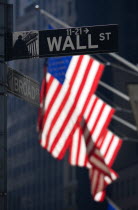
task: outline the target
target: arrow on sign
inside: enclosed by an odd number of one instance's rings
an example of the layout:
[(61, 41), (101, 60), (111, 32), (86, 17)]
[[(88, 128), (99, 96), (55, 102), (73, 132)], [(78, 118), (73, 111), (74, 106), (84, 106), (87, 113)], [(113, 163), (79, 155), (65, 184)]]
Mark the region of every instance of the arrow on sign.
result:
[(86, 28), (85, 27), (84, 31), (86, 34), (90, 31)]

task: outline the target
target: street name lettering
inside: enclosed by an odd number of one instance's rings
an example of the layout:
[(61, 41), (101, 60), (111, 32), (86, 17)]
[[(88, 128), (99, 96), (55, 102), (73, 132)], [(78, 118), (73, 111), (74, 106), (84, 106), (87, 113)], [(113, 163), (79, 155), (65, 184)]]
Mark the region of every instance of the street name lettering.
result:
[(17, 71), (10, 68), (8, 68), (8, 76), (7, 80), (8, 86), (8, 91), (21, 98), (37, 106), (39, 105), (39, 84), (31, 78), (18, 72)]
[(39, 94), (38, 89), (37, 87), (32, 86), (31, 82), (27, 78), (25, 79), (20, 79), (15, 76), (13, 79), (14, 87), (14, 91), (20, 94), (21, 95), (22, 95), (31, 99), (32, 100), (36, 100)]
[[(92, 39), (91, 34), (88, 34), (87, 40), (88, 38), (87, 45), (81, 45), (80, 36), (81, 35), (76, 35), (76, 47), (74, 44), (72, 40), (71, 36), (67, 36), (64, 41), (62, 36), (61, 35), (58, 39), (55, 37), (49, 38), (51, 37), (47, 37), (48, 46), (50, 51), (53, 51), (55, 46), (56, 51), (64, 51), (68, 48), (70, 48), (72, 50), (89, 49), (94, 49), (98, 48), (98, 45), (92, 45)], [(101, 37), (101, 41), (105, 40), (104, 39), (104, 36), (101, 34), (100, 33)]]

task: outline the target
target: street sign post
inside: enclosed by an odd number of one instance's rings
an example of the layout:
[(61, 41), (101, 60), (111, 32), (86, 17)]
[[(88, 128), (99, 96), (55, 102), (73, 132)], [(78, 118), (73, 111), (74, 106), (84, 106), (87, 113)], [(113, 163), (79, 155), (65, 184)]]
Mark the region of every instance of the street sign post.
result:
[(5, 63), (5, 56), (6, 58), (5, 50), (6, 44), (5, 37), (5, 33), (12, 33), (13, 29), (13, 6), (9, 4), (7, 4), (7, 0), (0, 0), (0, 122), (1, 120), (0, 127), (0, 210), (7, 210), (7, 88), (6, 84), (7, 80), (7, 69)]
[(71, 55), (90, 54), (114, 52), (118, 52), (118, 25), (101, 25), (103, 26), (81, 27), (62, 29), (51, 30), (39, 31), (27, 31), (15, 32), (11, 34), (7, 34), (7, 36), (6, 59), (9, 60), (28, 58), (37, 57), (43, 57), (64, 56)]
[(34, 80), (28, 76), (24, 75), (17, 71), (13, 69), (9, 68), (8, 69), (7, 81), (8, 87), (8, 92), (13, 94), (18, 97), (23, 99), (34, 105), (39, 106), (39, 83)]

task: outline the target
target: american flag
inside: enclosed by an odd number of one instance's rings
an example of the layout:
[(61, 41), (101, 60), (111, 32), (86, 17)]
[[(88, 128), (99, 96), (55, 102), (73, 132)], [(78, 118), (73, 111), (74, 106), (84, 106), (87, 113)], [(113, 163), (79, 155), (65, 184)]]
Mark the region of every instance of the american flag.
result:
[(118, 174), (113, 170), (110, 168), (107, 169), (110, 171), (110, 176), (106, 176), (105, 174), (98, 170), (94, 167), (90, 168), (92, 169), (89, 169), (90, 186), (91, 186), (90, 188), (92, 196), (93, 197), (95, 201), (99, 201), (100, 202), (104, 200), (106, 193), (105, 188), (115, 180), (118, 178)]
[(84, 167), (91, 168), (95, 168), (101, 172), (105, 175), (110, 177), (110, 171), (109, 171), (107, 166), (106, 165), (103, 157), (100, 152), (98, 148), (94, 145), (93, 146), (92, 150), (93, 150), (92, 154), (89, 159), (89, 157), (88, 157), (86, 144), (85, 142), (85, 138), (82, 131), (81, 126), (76, 130), (76, 131), (72, 139), (72, 141), (70, 149), (69, 163), (72, 165)]
[(89, 169), (89, 173), (91, 188), (91, 192), (94, 199), (94, 200), (99, 201), (103, 201), (104, 198), (106, 193), (105, 190), (106, 186), (110, 184), (115, 180), (119, 177), (118, 176), (116, 172), (111, 169), (112, 166), (120, 149), (122, 144), (122, 140), (117, 136), (107, 129), (102, 137), (101, 135), (100, 141), (101, 143), (98, 148), (94, 146), (91, 154), (88, 158), (87, 152), (87, 148), (85, 143), (85, 139), (83, 136), (83, 132), (81, 126), (76, 131), (73, 136), (72, 143), (70, 149), (70, 156), (69, 161), (71, 165), (81, 166), (86, 167)]
[(101, 139), (101, 144), (100, 142), (99, 148), (105, 160), (106, 164), (110, 167), (112, 167), (113, 164), (122, 145), (122, 139), (109, 130), (106, 129), (105, 133), (104, 134)]
[(111, 169), (112, 166), (121, 147), (122, 143), (122, 139), (121, 139), (109, 130), (106, 130), (104, 134), (101, 138), (100, 144), (99, 145), (99, 149), (103, 157), (106, 164), (110, 171), (111, 178), (106, 176), (98, 170), (94, 168), (93, 170), (93, 168), (89, 170), (89, 174), (91, 186), (91, 193), (95, 200), (98, 201), (103, 201), (106, 194), (106, 193), (105, 189), (107, 185), (111, 184), (114, 179), (115, 181), (118, 177), (117, 173)]
[(114, 113), (114, 109), (109, 105), (95, 95), (93, 95), (90, 101), (86, 111), (84, 114), (83, 118), (77, 128), (72, 137), (72, 140), (70, 148), (70, 152), (69, 161), (71, 165), (86, 166), (88, 161), (88, 157), (93, 151), (93, 146), (97, 145), (100, 139), (101, 142), (101, 138), (100, 138), (103, 134), (103, 133), (109, 124)]
[[(117, 174), (110, 168), (116, 156), (119, 149), (119, 139), (117, 144), (105, 141), (106, 137), (111, 132), (106, 130), (106, 129), (115, 110), (93, 94), (96, 89), (100, 78), (104, 69), (104, 65), (93, 59), (89, 56), (80, 56), (68, 57), (60, 58), (52, 58), (48, 59), (48, 71), (43, 80), (40, 97), (40, 105), (38, 121), (38, 128), (40, 135), (40, 143), (42, 147), (46, 149), (56, 158), (61, 159), (71, 143), (70, 152), (70, 163), (74, 165), (85, 166), (89, 168), (90, 182), (91, 180), (91, 192), (95, 200), (100, 201), (105, 197), (105, 187), (117, 178)], [(113, 155), (110, 154), (112, 150)], [(114, 147), (110, 146), (114, 144)]]
[(105, 187), (113, 182), (118, 177), (117, 173), (112, 170), (111, 167), (113, 163), (122, 144), (122, 140), (110, 131), (106, 129), (110, 122), (114, 112), (114, 109), (99, 98), (97, 96), (93, 95), (92, 101), (87, 108), (86, 113), (85, 111), (83, 119), (81, 122), (80, 126), (78, 126), (72, 137), (72, 141), (70, 147), (69, 164), (89, 168), (89, 173), (91, 185), (91, 191), (93, 198), (97, 201), (102, 201), (105, 196)]
[(39, 118), (39, 122), (40, 142), (41, 146), (46, 149), (56, 158), (61, 159), (64, 155), (71, 141), (70, 135), (72, 135), (87, 109), (89, 103), (91, 99), (93, 94), (97, 88), (98, 82), (102, 74), (104, 69), (104, 65), (93, 59), (87, 55), (80, 55), (82, 56), (77, 56), (61, 58), (54, 58), (49, 59), (48, 64), (48, 71), (45, 78), (43, 83), (45, 87), (40, 102), (40, 110), (41, 115)]

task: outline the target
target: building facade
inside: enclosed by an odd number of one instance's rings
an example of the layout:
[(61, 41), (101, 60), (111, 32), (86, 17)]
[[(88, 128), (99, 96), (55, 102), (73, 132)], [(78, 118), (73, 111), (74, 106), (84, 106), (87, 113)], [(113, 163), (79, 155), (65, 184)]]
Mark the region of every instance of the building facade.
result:
[[(55, 160), (45, 151), (38, 145), (38, 135), (35, 129), (37, 118), (37, 109), (25, 102), (13, 96), (9, 96), (9, 102), (8, 137), (8, 205), (10, 210), (22, 209), (33, 210), (39, 209), (58, 210), (76, 210), (93, 209), (95, 210), (106, 209), (106, 203), (98, 204), (93, 202), (91, 198), (87, 171), (84, 169), (77, 169), (77, 180), (76, 177), (76, 169), (68, 165), (67, 161), (67, 157), (62, 161)], [(107, 24), (119, 24), (119, 54), (135, 64), (138, 64), (136, 48), (138, 44), (138, 40), (136, 23), (138, 18), (137, 11), (137, 1), (124, 0), (112, 2), (108, 0), (104, 1), (87, 0), (87, 2), (75, 0), (52, 0), (32, 1), (13, 0), (14, 6), (16, 27), (14, 31), (43, 30), (47, 29), (48, 24), (52, 24), (54, 27), (61, 28), (58, 24), (43, 16), (38, 12), (34, 10), (34, 5), (39, 3), (40, 7), (49, 12), (63, 21), (72, 26), (87, 26)], [(134, 162), (138, 160), (138, 145), (132, 141), (137, 139), (137, 133), (116, 121), (114, 119), (111, 124), (110, 129), (118, 135), (122, 137), (128, 137), (121, 150), (115, 163), (114, 167), (120, 175), (120, 179), (108, 188), (108, 193), (113, 200), (124, 210), (130, 210), (137, 209), (136, 198), (137, 193), (135, 188), (137, 181), (137, 164)], [(96, 56), (96, 58), (106, 64), (108, 62), (114, 65), (106, 66), (106, 70), (102, 78), (103, 81), (112, 86), (127, 94), (127, 83), (138, 82), (137, 76), (129, 73), (130, 69), (113, 59), (107, 55)], [(122, 110), (116, 112), (116, 115), (133, 124), (135, 123), (130, 103), (113, 94), (99, 86), (97, 93), (100, 97), (104, 96), (103, 100), (108, 99), (107, 102), (114, 106), (122, 107)], [(43, 75), (43, 65), (44, 59), (28, 59), (26, 60), (18, 60), (12, 63), (16, 70), (28, 75), (40, 82)]]
[[(138, 61), (137, 55), (138, 37), (138, 28), (136, 27), (138, 19), (137, 10), (137, 6), (138, 2), (135, 0), (133, 2), (129, 0), (115, 1), (102, 1), (88, 0), (86, 4), (84, 2), (76, 1), (77, 21), (77, 26), (94, 25), (119, 24), (119, 54), (126, 59), (136, 65), (137, 65)], [(119, 173), (120, 179), (108, 188), (108, 194), (118, 205), (121, 209), (130, 210), (134, 209), (138, 209), (136, 202), (137, 195), (135, 192), (138, 181), (137, 174), (137, 166), (136, 162), (138, 161), (138, 132), (134, 130), (115, 120), (112, 120), (109, 128), (124, 140), (123, 145), (115, 163), (113, 167)], [(128, 94), (127, 84), (134, 83), (138, 84), (138, 74), (128, 67), (115, 59), (114, 59), (109, 55), (102, 54), (94, 56), (94, 57), (105, 64), (106, 68), (103, 76), (102, 81), (118, 90), (123, 93)], [(100, 97), (105, 101), (117, 109), (115, 114), (126, 122), (128, 122), (136, 126), (136, 124), (130, 102), (125, 100), (108, 90), (103, 88), (99, 85), (98, 89), (96, 93)], [(80, 183), (84, 179), (83, 175), (80, 179)], [(97, 207), (93, 209), (101, 209)], [(110, 189), (113, 193), (110, 194)]]
[[(43, 209), (52, 210), (77, 210), (76, 195), (77, 188), (76, 171), (75, 167), (70, 167), (66, 156), (62, 161), (55, 160), (46, 150), (42, 149), (38, 142), (39, 138), (38, 134), (36, 130), (37, 120), (38, 108), (14, 96), (10, 95), (8, 97), (8, 210), (45, 210)], [(38, 1), (28, 1), (30, 0), (22, 1), (18, 1), (14, 0), (9, 3), (13, 3), (15, 22), (14, 31), (46, 30), (50, 22), (33, 8)], [(43, 76), (43, 67), (44, 59), (39, 59), (34, 59), (17, 60), (10, 62), (9, 65), (10, 66), (24, 74), (29, 76), (40, 83)], [(61, 1), (43, 1), (40, 2), (40, 7), (44, 9), (46, 8), (50, 12), (64, 20), (70, 20), (70, 24), (75, 24), (75, 10), (71, 10), (74, 5), (73, 1), (66, 0), (61, 4)], [(29, 43), (29, 36), (25, 38), (30, 52), (35, 49), (34, 43)], [(57, 27), (54, 23), (55, 28)], [(62, 7), (58, 6), (62, 5)]]
[(112, 186), (111, 194), (113, 201), (119, 205), (122, 210), (137, 210), (138, 208), (138, 204), (137, 200), (138, 194), (138, 163), (136, 160), (136, 162), (130, 165), (124, 169), (124, 168), (119, 170), (120, 179), (117, 180)]

